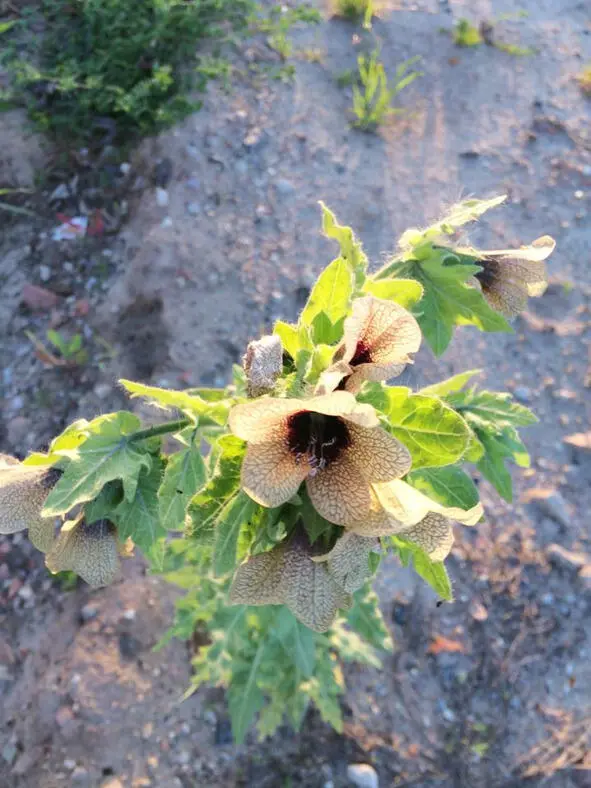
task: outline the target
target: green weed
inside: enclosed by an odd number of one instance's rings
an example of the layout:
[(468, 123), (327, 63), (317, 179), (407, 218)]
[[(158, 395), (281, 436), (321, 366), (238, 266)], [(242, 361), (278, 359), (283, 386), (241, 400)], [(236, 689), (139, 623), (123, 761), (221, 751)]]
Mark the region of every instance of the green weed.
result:
[[(253, 6), (250, 0), (90, 0), (71, 2), (63, 0), (42, 0), (39, 9), (45, 30), (38, 54), (14, 59), (10, 65), (31, 115), (41, 127), (57, 136), (90, 141), (110, 142), (154, 132), (179, 120), (200, 105), (188, 95), (190, 90), (203, 85), (207, 75), (195, 67), (199, 62), (199, 45), (206, 39), (225, 40), (234, 29), (246, 28)], [(39, 18), (31, 17), (29, 24), (39, 24)]]
[(356, 128), (366, 131), (374, 130), (387, 119), (393, 115), (403, 113), (402, 109), (392, 107), (392, 102), (398, 94), (423, 73), (411, 70), (411, 66), (419, 60), (418, 55), (400, 64), (396, 70), (394, 86), (390, 88), (383, 64), (378, 59), (379, 53), (376, 51), (369, 56), (360, 55), (358, 61), (359, 79), (361, 86), (353, 85), (353, 104), (352, 111), (355, 117), (353, 124)]
[(457, 22), (453, 32), (454, 43), (458, 46), (465, 47), (471, 47), (478, 46), (483, 43), (483, 39), (478, 28), (473, 25), (465, 18), (461, 18)]
[(337, 0), (336, 6), (338, 15), (343, 17), (351, 21), (356, 21), (363, 20), (363, 27), (370, 28), (374, 9), (373, 4), (373, 0)]
[(267, 16), (256, 20), (256, 28), (262, 32), (268, 33), (267, 44), (285, 60), (293, 54), (293, 45), (287, 36), (293, 26), (299, 23), (311, 23), (316, 24), (321, 21), (321, 16), (318, 11), (307, 6), (298, 7), (287, 9), (280, 5), (276, 5), (271, 8)]

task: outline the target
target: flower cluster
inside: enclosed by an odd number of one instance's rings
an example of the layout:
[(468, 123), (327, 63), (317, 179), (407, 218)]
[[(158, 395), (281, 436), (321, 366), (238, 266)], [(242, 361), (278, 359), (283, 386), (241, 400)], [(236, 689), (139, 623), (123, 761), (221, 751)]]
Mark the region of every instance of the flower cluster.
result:
[(73, 571), (85, 580), (91, 587), (100, 587), (112, 583), (119, 571), (119, 555), (128, 554), (129, 545), (119, 545), (115, 525), (104, 519), (88, 524), (82, 516), (63, 524), (56, 536), (56, 517), (42, 517), (41, 511), (49, 493), (60, 477), (62, 472), (57, 468), (49, 466), (24, 465), (15, 458), (0, 454), (0, 534), (11, 534), (28, 529), (28, 538), (37, 549), (46, 554), (46, 565), (52, 572)]
[(473, 524), (482, 516), (480, 504), (469, 511), (441, 506), (401, 480), (411, 469), (411, 456), (406, 446), (386, 429), (373, 406), (358, 402), (355, 396), (366, 381), (379, 382), (400, 374), (420, 346), (421, 334), (415, 318), (399, 305), (370, 296), (356, 299), (344, 323), (343, 342), (336, 347), (331, 364), (321, 375), (317, 385), (308, 397), (280, 397), (264, 396), (232, 408), (228, 424), (235, 435), (248, 443), (241, 471), (242, 489), (256, 502), (266, 507), (279, 507), (293, 499), (303, 483), (315, 511), (333, 527), (333, 543), (328, 553), (309, 542), (304, 523), (300, 522), (286, 540), (268, 551), (251, 556), (236, 572), (231, 593), (231, 602), (249, 604), (286, 604), (298, 619), (314, 630), (326, 631), (340, 609), (349, 605), (349, 594), (361, 586), (369, 576), (369, 553), (381, 550), (380, 538), (398, 535), (423, 550), (432, 560), (441, 561), (449, 554), (453, 541), (452, 521)]

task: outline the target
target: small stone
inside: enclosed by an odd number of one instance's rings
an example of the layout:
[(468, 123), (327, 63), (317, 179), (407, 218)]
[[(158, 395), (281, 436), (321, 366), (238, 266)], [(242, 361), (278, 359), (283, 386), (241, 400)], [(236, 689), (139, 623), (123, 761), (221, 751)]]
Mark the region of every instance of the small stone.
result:
[(44, 265), (39, 265), (39, 274), (41, 281), (46, 282), (51, 278), (51, 270), (48, 266)]
[(579, 569), (591, 563), (591, 557), (583, 552), (577, 552), (568, 550), (560, 545), (556, 544), (550, 544), (546, 550), (546, 553), (550, 561), (557, 566), (565, 569), (572, 570)]
[(25, 601), (29, 601), (34, 598), (34, 593), (32, 588), (28, 585), (23, 585), (18, 592), (18, 596)]
[(568, 527), (571, 523), (571, 517), (566, 502), (562, 496), (557, 490), (540, 488), (535, 488), (528, 491), (525, 495), (523, 499), (525, 503), (534, 503), (544, 513), (565, 527)]
[(173, 170), (172, 162), (170, 158), (163, 158), (156, 163), (153, 173), (153, 178), (155, 186), (164, 190), (168, 185), (171, 179)]
[(153, 732), (154, 727), (153, 723), (149, 722), (144, 725), (142, 729), (142, 738), (145, 739), (149, 739), (151, 736)]
[(122, 782), (118, 777), (112, 777), (102, 783), (100, 788), (125, 788)]
[(191, 202), (187, 204), (186, 208), (187, 212), (191, 215), (198, 215), (201, 211), (201, 207), (199, 203), (193, 202)]
[(54, 202), (64, 200), (68, 198), (70, 193), (67, 184), (63, 183), (57, 186), (53, 191), (49, 197), (49, 202)]
[(248, 165), (247, 161), (243, 159), (239, 159), (235, 164), (235, 168), (238, 174), (243, 175), (247, 173), (248, 169)]
[(169, 195), (166, 189), (158, 187), (156, 190), (156, 202), (159, 207), (167, 207), (169, 204)]
[(127, 608), (124, 612), (122, 617), (127, 621), (133, 621), (136, 617), (136, 610), (132, 608)]
[(579, 571), (578, 576), (586, 590), (591, 592), (591, 563), (583, 566)]
[(217, 716), (215, 712), (210, 709), (206, 709), (203, 714), (204, 721), (211, 725), (216, 725), (217, 721)]
[(89, 778), (90, 776), (87, 770), (80, 766), (77, 766), (72, 773), (71, 778), (72, 785), (85, 785), (89, 784)]
[(545, 605), (553, 605), (554, 603), (554, 595), (550, 592), (546, 592), (540, 597), (540, 601)]
[(378, 776), (374, 768), (367, 764), (352, 764), (347, 767), (347, 777), (349, 781), (359, 788), (378, 788), (379, 784)]
[(286, 179), (278, 179), (276, 183), (276, 188), (278, 193), (284, 196), (292, 195), (295, 191), (295, 188), (293, 184)]
[(88, 604), (83, 606), (80, 612), (80, 617), (83, 622), (87, 622), (92, 620), (96, 617), (98, 613), (98, 608), (92, 605)]
[(95, 385), (94, 390), (95, 395), (100, 399), (104, 399), (109, 396), (112, 392), (112, 386), (106, 383), (99, 383)]
[(131, 164), (128, 162), (124, 162), (120, 164), (120, 168), (119, 168), (122, 175), (126, 176), (130, 173), (131, 169)]
[(67, 706), (63, 706), (59, 708), (55, 716), (55, 720), (59, 727), (62, 727), (66, 725), (74, 719), (74, 715), (71, 707)]
[(23, 286), (21, 298), (25, 305), (30, 309), (34, 311), (48, 311), (56, 307), (59, 302), (59, 297), (53, 292), (44, 288), (28, 283)]
[(8, 743), (2, 750), (2, 757), (4, 761), (10, 765), (13, 763), (17, 755), (17, 749), (14, 744)]
[(76, 767), (76, 761), (75, 761), (71, 759), (65, 759), (63, 763), (64, 767), (65, 768), (70, 771), (73, 771)]
[(485, 606), (477, 599), (473, 599), (470, 605), (470, 613), (473, 619), (480, 622), (486, 621), (488, 618), (488, 612)]
[(531, 402), (531, 391), (528, 387), (522, 386), (517, 386), (514, 390), (514, 395), (516, 399), (520, 402), (525, 404)]
[(30, 431), (32, 424), (29, 418), (22, 416), (17, 416), (9, 421), (7, 425), (7, 436), (9, 444), (16, 446), (20, 446), (26, 438)]
[(581, 190), (577, 190), (574, 192), (574, 196), (577, 200), (581, 200), (584, 199), (585, 195), (585, 192)]
[(191, 759), (190, 753), (187, 751), (180, 751), (177, 756), (177, 762), (182, 765), (185, 765), (189, 763)]

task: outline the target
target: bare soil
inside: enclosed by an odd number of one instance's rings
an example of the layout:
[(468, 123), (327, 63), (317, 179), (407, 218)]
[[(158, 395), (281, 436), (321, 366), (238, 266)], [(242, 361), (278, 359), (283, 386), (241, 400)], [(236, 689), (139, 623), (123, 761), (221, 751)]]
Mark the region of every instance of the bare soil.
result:
[[(350, 89), (339, 88), (335, 77), (353, 66), (369, 35), (327, 14), (321, 26), (294, 33), (296, 74), (292, 83), (245, 76), (247, 64), (282, 65), (261, 39), (250, 42), (235, 56), (236, 76), (230, 93), (211, 86), (202, 111), (138, 150), (123, 184), (111, 172), (115, 191), (125, 190), (130, 216), (120, 232), (71, 242), (50, 239), (56, 212), (75, 211), (80, 194), (38, 206), (38, 219), (15, 219), (0, 212), (0, 308), (3, 379), (2, 450), (23, 456), (76, 417), (119, 408), (125, 401), (115, 382), (120, 375), (177, 387), (199, 384), (223, 385), (247, 342), (279, 318), (293, 319), (334, 248), (320, 233), (319, 198), (355, 229), (376, 264), (407, 226), (427, 224), (461, 196), (509, 194), (508, 206), (488, 215), (469, 233), (472, 241), (495, 249), (525, 243), (545, 233), (557, 238), (549, 289), (516, 323), (513, 335), (485, 335), (461, 329), (443, 360), (435, 360), (425, 347), (400, 382), (416, 386), (462, 370), (483, 367), (486, 386), (512, 392), (535, 410), (541, 421), (525, 433), (533, 466), (514, 470), (515, 502), (508, 506), (482, 481), (486, 525), (460, 531), (449, 567), (458, 601), (437, 608), (434, 597), (391, 559), (384, 564), (376, 585), (397, 646), (380, 671), (349, 668), (345, 734), (337, 735), (311, 712), (300, 735), (284, 728), (268, 742), (232, 746), (222, 690), (204, 689), (179, 704), (190, 675), (189, 646), (175, 642), (156, 654), (151, 649), (167, 628), (176, 591), (147, 576), (139, 558), (126, 563), (124, 582), (93, 594), (83, 587), (68, 592), (49, 579), (38, 555), (20, 536), (0, 540), (0, 784), (17, 788), (64, 788), (68, 786), (346, 786), (346, 766), (356, 761), (374, 764), (382, 786), (547, 786), (569, 788), (591, 786), (591, 582), (569, 558), (557, 559), (553, 544), (591, 556), (591, 454), (566, 445), (566, 436), (588, 430), (591, 416), (591, 102), (583, 96), (574, 77), (591, 58), (591, 18), (587, 4), (572, 0), (402, 1), (382, 6), (373, 27), (388, 74), (405, 58), (420, 54), (423, 76), (400, 96), (407, 113), (372, 136), (349, 128)], [(22, 115), (0, 115), (0, 184), (31, 186), (36, 168), (49, 168), (50, 152), (40, 139), (28, 135)], [(538, 54), (517, 58), (490, 46), (459, 50), (445, 31), (462, 15), (477, 21), (526, 10), (527, 18), (494, 26), (499, 39), (536, 49)], [(81, 367), (50, 366), (24, 332), (43, 340), (50, 325), (69, 336), (82, 333), (90, 360)], [(27, 282), (57, 294), (54, 307), (35, 310), (21, 298)], [(555, 507), (539, 500), (538, 489), (554, 492)], [(154, 186), (169, 169), (165, 199)]]

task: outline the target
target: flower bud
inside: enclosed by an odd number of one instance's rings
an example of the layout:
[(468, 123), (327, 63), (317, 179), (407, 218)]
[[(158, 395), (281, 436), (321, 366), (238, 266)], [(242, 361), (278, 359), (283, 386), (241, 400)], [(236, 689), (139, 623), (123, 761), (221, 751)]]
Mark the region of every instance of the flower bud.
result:
[(280, 338), (275, 335), (267, 335), (258, 340), (248, 343), (246, 354), (243, 358), (243, 365), (246, 375), (248, 396), (255, 397), (271, 392), (274, 388), (277, 378), (281, 375), (282, 369), (283, 348)]

